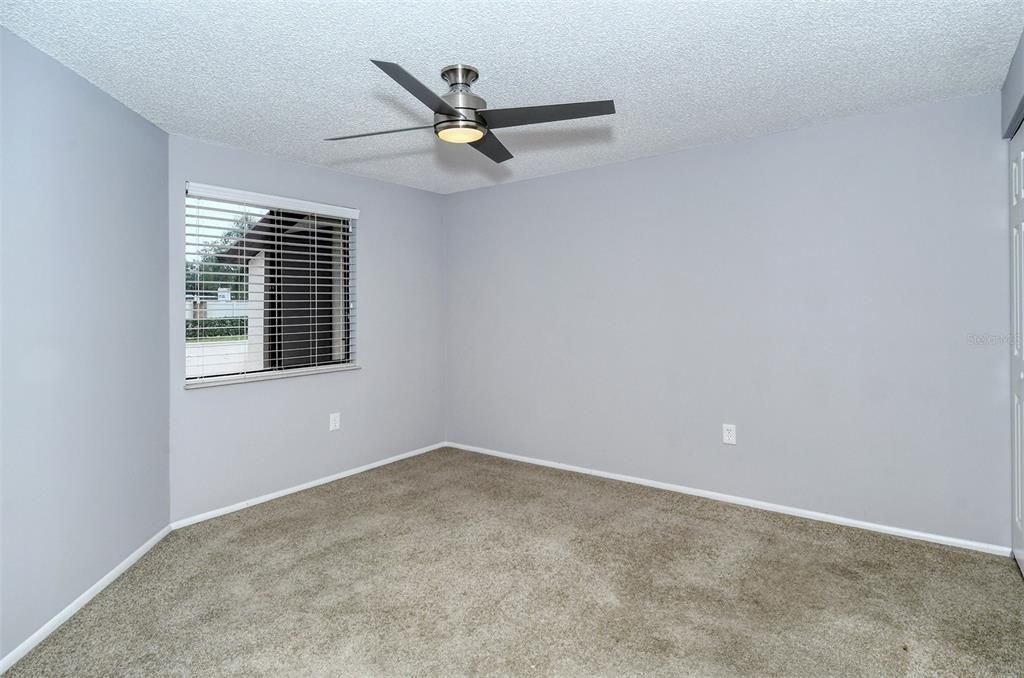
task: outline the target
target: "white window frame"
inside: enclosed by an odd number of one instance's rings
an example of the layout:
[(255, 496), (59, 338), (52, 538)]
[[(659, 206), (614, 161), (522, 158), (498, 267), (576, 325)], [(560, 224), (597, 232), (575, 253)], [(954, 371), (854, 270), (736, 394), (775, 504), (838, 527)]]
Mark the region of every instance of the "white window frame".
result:
[[(349, 220), (353, 229), (356, 229), (360, 213), (358, 209), (292, 198), (187, 181), (184, 199), (190, 196), (306, 213), (328, 216)], [(362, 369), (357, 362), (338, 365), (330, 365), (288, 368), (258, 372), (205, 377), (189, 379), (183, 374), (184, 388), (188, 390), (233, 384), (255, 382), (335, 372), (349, 371)], [(358, 266), (352, 280), (353, 295), (358, 294), (358, 286), (355, 279), (358, 271)], [(358, 238), (352, 246), (357, 261)], [(354, 336), (351, 341), (354, 347), (356, 341)], [(358, 304), (354, 311), (358, 314)]]

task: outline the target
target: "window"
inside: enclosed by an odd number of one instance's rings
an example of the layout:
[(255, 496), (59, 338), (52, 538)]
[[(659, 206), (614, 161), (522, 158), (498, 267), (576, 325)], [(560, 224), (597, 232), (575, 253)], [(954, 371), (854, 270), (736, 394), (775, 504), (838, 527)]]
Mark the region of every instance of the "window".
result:
[(191, 183), (187, 185), (185, 201), (184, 316), (186, 387), (262, 379), (355, 368), (355, 222), (357, 210)]

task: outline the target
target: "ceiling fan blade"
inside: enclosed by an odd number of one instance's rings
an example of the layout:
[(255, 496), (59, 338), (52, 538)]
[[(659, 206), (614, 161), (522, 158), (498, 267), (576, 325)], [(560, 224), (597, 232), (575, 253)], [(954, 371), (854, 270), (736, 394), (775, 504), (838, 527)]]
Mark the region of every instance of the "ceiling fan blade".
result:
[(372, 60), (371, 61), (400, 85), (434, 112), (455, 117), (463, 117), (459, 112), (444, 101), (435, 93), (400, 66), (394, 63)]
[(468, 144), (492, 160), (497, 163), (501, 163), (514, 157), (502, 143), (492, 132), (488, 132), (484, 137), (477, 141)]
[(488, 128), (501, 128), (613, 114), (616, 112), (613, 100), (596, 101), (551, 105), (498, 109), (492, 109), (480, 111), (480, 115), (486, 122)]
[(334, 141), (389, 134), (408, 131), (428, 129), (432, 129), (434, 125), (421, 126), (404, 128), (374, 132), (327, 138), (323, 141)]

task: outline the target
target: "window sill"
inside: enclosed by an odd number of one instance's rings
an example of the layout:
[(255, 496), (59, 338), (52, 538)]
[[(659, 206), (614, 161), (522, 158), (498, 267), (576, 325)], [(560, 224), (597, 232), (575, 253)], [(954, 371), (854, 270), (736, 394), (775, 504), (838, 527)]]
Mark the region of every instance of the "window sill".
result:
[(189, 390), (228, 385), (280, 379), (336, 372), (359, 370), (361, 366), (355, 364), (345, 365), (292, 369), (245, 375), (229, 375), (217, 377), (211, 377), (188, 381), (184, 382), (184, 389)]

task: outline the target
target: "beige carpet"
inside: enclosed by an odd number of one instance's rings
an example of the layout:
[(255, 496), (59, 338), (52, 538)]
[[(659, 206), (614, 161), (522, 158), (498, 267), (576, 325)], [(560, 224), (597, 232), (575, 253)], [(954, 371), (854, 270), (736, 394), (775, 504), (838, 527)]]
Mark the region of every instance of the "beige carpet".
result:
[(1024, 586), (1011, 560), (876, 534), (452, 450), (440, 450), (174, 532), (9, 672), (9, 676), (159, 676), (638, 675), (765, 676), (1024, 675)]

